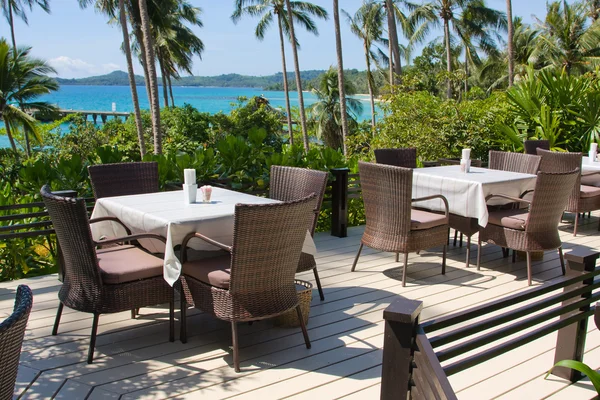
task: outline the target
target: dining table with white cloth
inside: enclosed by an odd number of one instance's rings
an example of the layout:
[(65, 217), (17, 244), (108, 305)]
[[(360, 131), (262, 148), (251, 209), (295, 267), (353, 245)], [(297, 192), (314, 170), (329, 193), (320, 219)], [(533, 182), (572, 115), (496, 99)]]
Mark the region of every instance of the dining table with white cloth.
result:
[[(485, 227), (488, 222), (488, 205), (507, 204), (509, 200), (495, 198), (486, 203), (486, 197), (493, 194), (501, 194), (514, 197), (519, 197), (526, 191), (535, 189), (536, 175), (475, 167), (471, 167), (469, 172), (462, 172), (459, 165), (433, 167), (413, 169), (412, 199), (441, 194), (448, 200), (450, 213), (465, 217), (476, 218), (480, 226)], [(412, 206), (438, 211), (446, 210), (441, 200), (436, 199), (422, 202), (415, 202)]]
[(594, 186), (600, 187), (600, 162), (596, 161), (592, 162), (589, 157), (583, 157), (582, 160), (581, 174), (582, 172), (581, 180), (581, 184), (585, 185)]
[[(151, 252), (164, 253), (164, 278), (172, 286), (180, 276), (182, 265), (175, 252), (175, 247), (181, 244), (187, 234), (197, 232), (226, 245), (231, 245), (233, 238), (235, 204), (273, 204), (281, 201), (214, 187), (210, 202), (202, 202), (202, 192), (198, 190), (195, 203), (185, 204), (183, 190), (101, 198), (96, 201), (91, 218), (108, 217), (116, 217), (135, 234), (144, 233), (158, 234), (166, 238), (166, 244), (158, 240), (150, 239), (143, 239), (139, 241), (141, 245)], [(102, 222), (91, 225), (93, 239), (100, 242), (102, 237), (122, 237), (127, 234), (122, 226), (113, 222)], [(316, 256), (316, 247), (309, 231), (307, 231), (302, 251)], [(219, 249), (201, 240), (193, 240), (188, 245), (195, 250), (210, 251)]]

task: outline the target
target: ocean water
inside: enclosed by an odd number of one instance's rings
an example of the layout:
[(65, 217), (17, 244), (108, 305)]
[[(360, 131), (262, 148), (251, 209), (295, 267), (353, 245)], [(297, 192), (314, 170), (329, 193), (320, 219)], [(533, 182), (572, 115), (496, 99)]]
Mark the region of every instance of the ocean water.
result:
[[(61, 109), (107, 111), (112, 111), (112, 103), (116, 103), (116, 111), (123, 112), (132, 112), (133, 108), (129, 86), (93, 86), (63, 85), (57, 92), (44, 96), (39, 99), (56, 105)], [(285, 95), (283, 91), (266, 91), (261, 89), (247, 88), (179, 87), (173, 87), (173, 93), (176, 105), (190, 104), (202, 112), (207, 112), (213, 114), (220, 112), (229, 113), (240, 96), (244, 96), (248, 98), (261, 95), (267, 98), (273, 107), (285, 109)], [(141, 109), (148, 109), (149, 105), (145, 87), (138, 85), (138, 93)], [(359, 116), (360, 120), (371, 118), (368, 100), (364, 99), (363, 113)], [(316, 96), (308, 92), (304, 93), (305, 107), (316, 101)], [(298, 106), (298, 97), (296, 92), (290, 92), (290, 102), (292, 107)], [(4, 134), (0, 139), (0, 147), (9, 147), (9, 140)], [(159, 87), (160, 93), (159, 97), (162, 105), (162, 87)]]

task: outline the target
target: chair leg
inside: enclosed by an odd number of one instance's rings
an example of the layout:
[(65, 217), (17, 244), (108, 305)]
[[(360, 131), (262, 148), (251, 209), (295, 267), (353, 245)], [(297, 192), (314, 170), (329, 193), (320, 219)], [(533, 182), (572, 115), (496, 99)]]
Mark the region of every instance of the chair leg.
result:
[(187, 343), (187, 320), (186, 316), (187, 312), (187, 304), (183, 290), (181, 291), (180, 308), (180, 340), (183, 344)]
[(58, 329), (62, 313), (64, 306), (62, 302), (60, 302), (57, 311), (54, 326), (52, 331), (52, 335), (55, 336), (57, 335), (58, 331)]
[(448, 228), (448, 232), (447, 243), (448, 246), (450, 243), (450, 228)]
[(454, 232), (454, 235), (453, 246), (456, 247), (458, 232), (456, 229)]
[[(478, 272), (480, 269), (480, 265), (482, 249), (482, 242), (480, 237), (478, 237), (478, 241), (477, 260), (476, 264)], [(503, 254), (504, 252), (504, 247), (503, 249)]]
[(558, 248), (559, 255), (561, 266), (563, 276), (564, 275), (566, 274), (565, 264), (564, 262), (563, 251), (562, 246)]
[(90, 342), (88, 353), (88, 357), (87, 362), (90, 365), (93, 361), (94, 352), (96, 339), (98, 323), (100, 314), (94, 312), (94, 316), (92, 326)]
[(231, 322), (232, 332), (233, 356), (233, 360), (235, 373), (236, 372), (240, 372), (239, 359), (239, 353), (238, 355), (239, 350), (238, 341), (237, 322), (233, 321)]
[(447, 245), (444, 245), (443, 247), (443, 251), (442, 268), (442, 275), (445, 275), (446, 271), (446, 261), (447, 249)]
[(528, 287), (532, 285), (532, 273), (531, 258), (531, 254), (530, 252), (526, 252), (527, 264), (528, 283)]
[(352, 267), (351, 272), (354, 272), (360, 255), (363, 247), (363, 243), (361, 243), (356, 256)]
[(395, 262), (399, 262), (399, 253), (396, 253), (395, 258)]
[(174, 293), (175, 289), (172, 290), (172, 295), (171, 299), (169, 303), (169, 340), (170, 342), (174, 342), (175, 329), (174, 325), (175, 323), (174, 319), (175, 309), (175, 298)]
[[(515, 263), (516, 261), (516, 250), (513, 249), (512, 252), (512, 263)], [(511, 250), (509, 249), (508, 249), (509, 251)]]
[(576, 213), (575, 218), (574, 226), (574, 230), (573, 235), (576, 236), (577, 234), (578, 223), (579, 217), (579, 213)]
[(313, 267), (313, 271), (315, 278), (315, 280), (321, 301), (324, 301), (324, 296), (321, 284), (316, 266), (314, 269)]
[(298, 318), (300, 322), (300, 324), (305, 342), (306, 348), (309, 349), (311, 348), (311, 345), (304, 320), (301, 309), (300, 305), (299, 304), (296, 308)]
[[(471, 240), (471, 236), (467, 236), (466, 255), (466, 267), (469, 267), (470, 265), (470, 260), (471, 252), (470, 254), (471, 248), (470, 250)], [(461, 237), (462, 239), (462, 234)]]
[(136, 317), (136, 310), (134, 307), (131, 311), (131, 319), (135, 319)]
[(463, 235), (461, 231), (460, 236), (459, 243), (459, 247), (462, 247), (463, 245)]
[(404, 253), (404, 264), (402, 276), (402, 286), (405, 287), (406, 281), (407, 271), (408, 253)]
[(508, 257), (510, 253), (510, 249), (509, 249), (502, 247), (502, 252), (503, 258), (507, 258)]

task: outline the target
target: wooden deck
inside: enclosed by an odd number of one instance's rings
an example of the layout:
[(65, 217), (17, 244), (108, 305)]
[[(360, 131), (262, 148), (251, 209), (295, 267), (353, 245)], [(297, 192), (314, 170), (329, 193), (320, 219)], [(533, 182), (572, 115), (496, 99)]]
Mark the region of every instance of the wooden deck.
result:
[[(447, 274), (441, 276), (440, 251), (424, 252), (410, 256), (407, 287), (401, 287), (401, 268), (392, 255), (365, 249), (355, 272), (351, 273), (350, 268), (358, 247), (362, 227), (349, 229), (349, 237), (341, 239), (322, 234), (316, 236), (319, 269), (327, 300), (321, 303), (315, 290), (308, 327), (313, 349), (306, 349), (299, 329), (276, 328), (268, 321), (240, 325), (241, 373), (236, 374), (231, 366), (230, 343), (230, 325), (196, 311), (189, 311), (188, 343), (168, 342), (167, 307), (142, 309), (139, 319), (131, 320), (129, 312), (101, 316), (94, 365), (85, 363), (91, 323), (91, 315), (65, 309), (58, 336), (51, 336), (59, 285), (55, 275), (0, 284), (0, 314), (10, 314), (17, 284), (28, 284), (34, 291), (34, 308), (29, 321), (15, 394), (25, 399), (102, 399), (163, 398), (170, 397), (194, 399), (247, 398), (371, 399), (379, 397), (383, 333), (382, 311), (397, 294), (424, 301), (423, 320), (450, 313), (527, 288), (525, 261), (514, 264), (503, 258), (498, 246), (484, 246), (481, 272), (464, 264), (465, 247), (450, 247)], [(594, 397), (593, 387), (586, 380), (572, 386), (554, 376), (544, 381), (543, 374), (552, 366), (555, 335), (551, 335), (471, 369), (451, 377), (451, 383), (461, 399), (507, 398), (512, 399), (586, 399)], [(600, 235), (596, 230), (598, 219), (596, 214), (592, 219), (586, 219), (578, 237), (573, 238), (570, 228), (561, 227), (565, 250), (578, 246), (600, 248)], [(534, 262), (534, 281), (538, 285), (561, 277), (558, 256), (553, 252), (547, 252), (543, 261)], [(586, 348), (586, 361), (594, 368), (600, 367), (600, 334), (591, 322)], [(304, 274), (305, 278), (312, 281), (312, 274)]]

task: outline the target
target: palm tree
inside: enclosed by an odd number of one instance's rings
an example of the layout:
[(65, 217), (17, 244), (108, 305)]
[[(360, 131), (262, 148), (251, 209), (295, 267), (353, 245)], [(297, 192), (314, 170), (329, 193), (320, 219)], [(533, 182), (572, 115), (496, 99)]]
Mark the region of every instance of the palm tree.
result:
[(588, 15), (592, 20), (592, 22), (596, 22), (600, 17), (600, 0), (587, 0), (587, 7)]
[(335, 30), (336, 42), (336, 52), (338, 76), (338, 86), (340, 107), (343, 149), (343, 154), (347, 156), (347, 147), (348, 127), (347, 108), (346, 101), (344, 73), (342, 47), (339, 14), (339, 7), (338, 0), (333, 0), (333, 9)]
[(384, 0), (384, 4), (386, 9), (386, 13), (388, 26), (389, 46), (390, 51), (389, 55), (390, 65), (390, 85), (395, 84), (394, 74), (399, 77), (401, 73), (400, 50), (397, 31), (396, 18), (396, 7), (393, 0)]
[(377, 62), (379, 57), (374, 51), (373, 46), (377, 43), (384, 43), (382, 36), (383, 32), (384, 18), (384, 10), (380, 5), (373, 1), (365, 1), (353, 16), (342, 10), (345, 15), (350, 26), (351, 31), (363, 41), (363, 50), (365, 55), (366, 63), (367, 84), (371, 103), (372, 120), (371, 122), (373, 131), (376, 123), (375, 114), (375, 100), (374, 102), (375, 91), (374, 78), (371, 69), (371, 62)]
[(512, 0), (506, 0), (507, 16), (507, 22), (508, 36), (507, 40), (508, 64), (508, 86), (512, 88), (514, 81), (514, 56), (515, 58), (513, 46), (514, 36), (513, 20), (512, 13)]
[(18, 154), (14, 138), (14, 134), (17, 129), (22, 128), (27, 132), (31, 132), (37, 140), (41, 142), (36, 119), (24, 110), (35, 110), (41, 112), (55, 111), (55, 107), (45, 102), (34, 101), (38, 97), (59, 89), (56, 81), (46, 75), (57, 72), (44, 61), (30, 56), (31, 48), (19, 48), (14, 52), (3, 37), (0, 41), (0, 117), (4, 122), (7, 135), (13, 151)]
[[(317, 96), (318, 100), (309, 107), (309, 112), (311, 117), (311, 121), (316, 125), (317, 136), (321, 138), (326, 145), (335, 149), (339, 149), (343, 147), (343, 135), (341, 117), (341, 105), (339, 97), (339, 81), (336, 69), (332, 67), (321, 76), (318, 89), (313, 89), (312, 92)], [(362, 104), (359, 100), (352, 98), (345, 98), (348, 108), (346, 118), (355, 123), (356, 115), (362, 114)], [(346, 95), (352, 95), (357, 92), (351, 81), (344, 81), (344, 87)]]
[(544, 21), (538, 20), (541, 31), (538, 42), (540, 54), (545, 54), (553, 66), (566, 69), (567, 73), (574, 71), (583, 72), (600, 63), (600, 23), (588, 23), (584, 3), (569, 4), (564, 0), (562, 2), (556, 1), (547, 5), (547, 14)]
[[(280, 42), (280, 48), (282, 60), (283, 83), (286, 101), (286, 109), (288, 129), (290, 136), (290, 142), (293, 146), (293, 132), (290, 102), (289, 97), (289, 87), (285, 54), (284, 37), (285, 35), (294, 46), (298, 39), (292, 40), (292, 37), (296, 38), (292, 31), (293, 27), (293, 23), (289, 23), (291, 19), (305, 28), (308, 32), (318, 35), (318, 30), (311, 16), (326, 19), (327, 13), (324, 8), (320, 7), (308, 2), (298, 1), (294, 1), (288, 6), (284, 0), (235, 0), (235, 9), (231, 17), (232, 21), (236, 23), (245, 15), (261, 18), (255, 30), (255, 35), (258, 40), (264, 40), (267, 31), (276, 17)], [(301, 122), (304, 117), (303, 101), (301, 101)], [(305, 118), (303, 124), (303, 133), (308, 138), (305, 132)], [(301, 89), (299, 89), (299, 97), (301, 97)], [(305, 149), (308, 143), (306, 139)]]
[(35, 4), (47, 13), (50, 13), (49, 0), (0, 0), (0, 6), (10, 27), (13, 51), (17, 51), (16, 41), (14, 27), (14, 17), (17, 16), (26, 24), (28, 24), (28, 19), (25, 10), (27, 6), (31, 12)]

